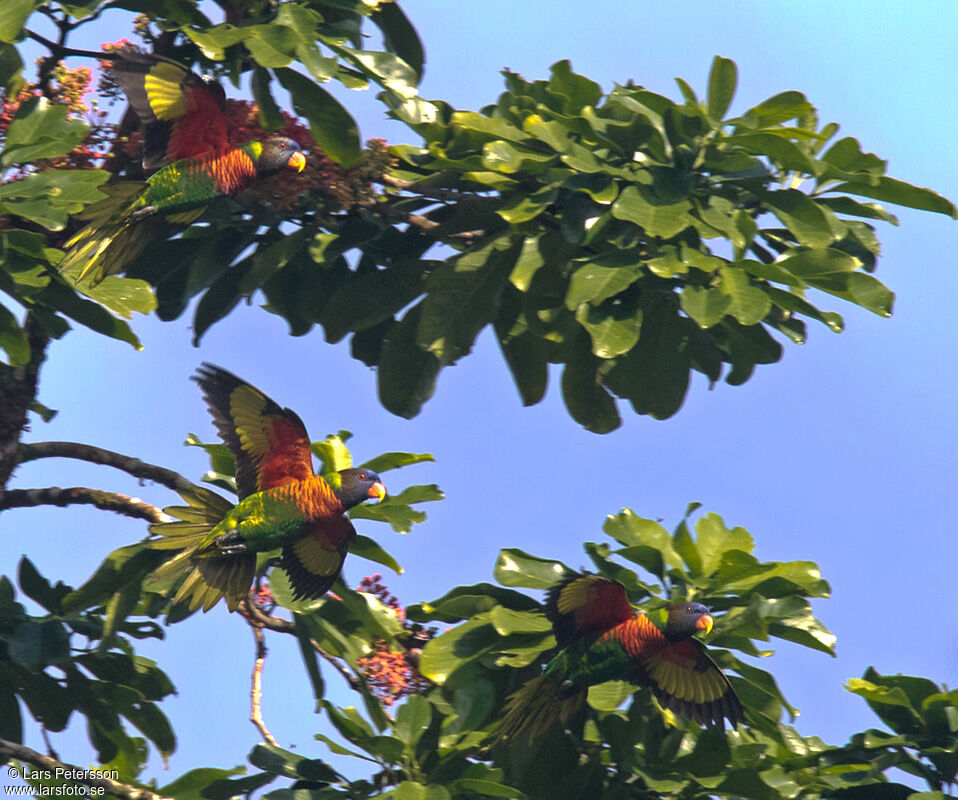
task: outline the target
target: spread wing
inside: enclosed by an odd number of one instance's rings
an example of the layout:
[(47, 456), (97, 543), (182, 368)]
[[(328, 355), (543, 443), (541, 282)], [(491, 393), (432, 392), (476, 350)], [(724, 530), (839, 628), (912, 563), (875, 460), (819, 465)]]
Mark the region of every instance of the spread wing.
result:
[(236, 482), (240, 499), (270, 488), (308, 479), (314, 475), (310, 443), (305, 427), (299, 417), (290, 409), (282, 409), (262, 392), (231, 373), (213, 365), (203, 364), (193, 378), (201, 388), (219, 435), (236, 458)]
[(618, 582), (592, 574), (573, 573), (547, 592), (545, 614), (552, 624), (556, 640), (560, 647), (564, 647), (577, 637), (585, 635), (597, 635), (633, 618), (635, 613), (627, 598), (624, 586)]
[(688, 639), (659, 649), (650, 656), (640, 658), (644, 680), (636, 681), (650, 686), (660, 704), (684, 717), (704, 725), (723, 725), (726, 718), (734, 727), (745, 720), (742, 706), (728, 679), (707, 653), (704, 645), (696, 639)]
[(350, 544), (356, 538), (355, 530), (349, 519), (343, 516), (335, 516), (316, 524), (314, 532), (284, 547), (280, 564), (289, 577), (294, 599), (319, 597), (327, 591), (340, 573)]
[(110, 55), (115, 75), (129, 102), (144, 126), (144, 168), (153, 169), (164, 162), (197, 157), (222, 155), (229, 147), (228, 126), (225, 111), (225, 93), (217, 83), (209, 83), (177, 62), (152, 54), (130, 52)]

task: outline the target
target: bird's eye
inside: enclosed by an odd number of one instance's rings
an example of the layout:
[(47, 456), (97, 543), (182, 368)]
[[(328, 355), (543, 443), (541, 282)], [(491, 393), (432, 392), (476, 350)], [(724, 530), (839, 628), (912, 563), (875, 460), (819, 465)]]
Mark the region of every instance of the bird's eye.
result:
[(364, 481), (368, 478), (364, 472), (360, 472), (357, 477), (360, 481)]

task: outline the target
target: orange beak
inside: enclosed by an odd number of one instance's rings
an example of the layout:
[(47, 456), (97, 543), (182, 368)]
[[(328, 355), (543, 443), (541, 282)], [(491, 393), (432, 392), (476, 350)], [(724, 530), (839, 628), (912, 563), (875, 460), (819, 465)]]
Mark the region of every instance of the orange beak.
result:
[(374, 498), (380, 501), (386, 496), (387, 492), (386, 488), (382, 482), (378, 481), (369, 488), (367, 495), (368, 498)]
[(703, 614), (697, 621), (695, 626), (697, 631), (698, 630), (704, 631), (706, 635), (712, 630), (714, 621), (712, 616), (708, 614)]
[(288, 161), (287, 166), (294, 169), (298, 172), (302, 171), (306, 164), (306, 156), (301, 152), (296, 150), (290, 157)]

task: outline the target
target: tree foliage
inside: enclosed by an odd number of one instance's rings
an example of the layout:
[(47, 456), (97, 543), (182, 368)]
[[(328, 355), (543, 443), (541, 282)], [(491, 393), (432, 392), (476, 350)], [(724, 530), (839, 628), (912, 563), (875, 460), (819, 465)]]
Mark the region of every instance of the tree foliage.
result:
[[(620, 424), (617, 399), (628, 400), (635, 412), (665, 419), (681, 408), (693, 372), (736, 385), (746, 381), (756, 366), (780, 360), (783, 340), (805, 341), (807, 319), (839, 332), (845, 325), (830, 296), (888, 317), (894, 294), (874, 276), (879, 250), (875, 224), (896, 221), (883, 202), (956, 216), (954, 204), (933, 192), (887, 176), (885, 162), (819, 119), (814, 107), (799, 91), (782, 92), (729, 117), (738, 74), (734, 62), (716, 56), (702, 100), (680, 79), (681, 103), (628, 82), (607, 92), (563, 61), (553, 65), (549, 80), (528, 81), (508, 71), (499, 101), (475, 113), (420, 99), (416, 87), (424, 59), (416, 33), (396, 3), (310, 1), (242, 8), (225, 5), (226, 21), (216, 24), (191, 4), (152, 5), (138, 23), (144, 47), (191, 62), (253, 94), (259, 135), (291, 125), (273, 95), (281, 87), (309, 127), (310, 173), (304, 181), (218, 205), (167, 243), (142, 254), (126, 275), (96, 285), (57, 275), (58, 249), (77, 225), (68, 218), (96, 199), (105, 180), (143, 176), (124, 143), (132, 131), (118, 127), (110, 158), (68, 170), (61, 162), (90, 132), (74, 108), (28, 94), (8, 126), (0, 164), (25, 171), (0, 186), (0, 210), (11, 221), (4, 234), (4, 291), (21, 306), (37, 310), (51, 336), (62, 335), (67, 318), (136, 344), (124, 316), (154, 309), (162, 319), (176, 319), (196, 296), (193, 324), (196, 340), (241, 301), (262, 292), (268, 310), (285, 318), (295, 336), (319, 325), (331, 343), (350, 335), (353, 355), (377, 369), (381, 403), (393, 413), (414, 417), (433, 392), (439, 371), (469, 353), (479, 332), (491, 324), (525, 405), (538, 402), (546, 392), (549, 363), (562, 364), (561, 391), (572, 418), (594, 432), (608, 432)], [(356, 125), (345, 108), (320, 85), (333, 80), (355, 89), (375, 84), (390, 113), (422, 138), (422, 144), (392, 146), (393, 169), (374, 150), (362, 152)], [(9, 100), (24, 89), (16, 40), (32, 33), (28, 5), (8, 15), (0, 59)], [(47, 91), (56, 59), (69, 53), (67, 35), (102, 9), (101, 4), (51, 5), (63, 14), (36, 92)], [(2, 341), (12, 364), (26, 359), (25, 333), (10, 310), (4, 312)], [(383, 50), (362, 46), (369, 21), (381, 31)]]
[[(551, 363), (561, 365), (561, 393), (572, 418), (594, 433), (619, 426), (618, 400), (659, 419), (680, 409), (694, 372), (735, 385), (783, 355), (781, 341), (804, 342), (808, 319), (839, 333), (845, 326), (832, 298), (888, 317), (894, 294), (877, 279), (877, 222), (898, 223), (886, 203), (956, 216), (954, 204), (932, 191), (887, 176), (885, 162), (820, 119), (805, 95), (787, 90), (730, 117), (738, 73), (732, 60), (715, 57), (702, 100), (683, 80), (677, 101), (628, 82), (607, 91), (560, 60), (546, 80), (529, 81), (508, 70), (499, 100), (478, 111), (463, 111), (417, 94), (425, 57), (416, 32), (397, 3), (354, 0), (198, 4), (168, 0), (50, 3), (15, 0), (0, 7), (0, 78), (5, 100), (0, 123), (0, 348), (0, 489), (18, 462), (51, 455), (19, 442), (28, 409), (36, 410), (37, 376), (48, 345), (76, 323), (138, 347), (133, 311), (172, 320), (192, 309), (196, 342), (242, 300), (258, 296), (300, 336), (319, 326), (329, 343), (349, 337), (353, 356), (376, 368), (380, 402), (391, 412), (412, 418), (432, 394), (441, 369), (459, 361), (491, 325), (524, 404), (543, 399)], [(385, 797), (407, 800), (459, 798), (875, 798), (943, 800), (958, 776), (958, 694), (925, 678), (865, 672), (846, 687), (864, 699), (880, 721), (839, 747), (798, 733), (790, 724), (796, 712), (765, 665), (772, 638), (832, 655), (836, 640), (811, 607), (831, 591), (813, 561), (759, 561), (751, 534), (691, 505), (672, 531), (627, 509), (606, 518), (602, 536), (582, 547), (595, 572), (622, 583), (636, 607), (652, 611), (675, 599), (704, 601), (717, 615), (709, 646), (744, 704), (748, 724), (733, 732), (701, 728), (661, 709), (646, 691), (618, 681), (591, 688), (586, 711), (539, 742), (506, 747), (495, 734), (508, 696), (540, 671), (556, 647), (540, 596), (569, 570), (555, 559), (503, 548), (488, 583), (454, 587), (433, 602), (403, 608), (377, 575), (312, 601), (295, 601), (283, 574), (264, 553), (241, 613), (257, 637), (295, 636), (318, 711), (335, 731), (301, 754), (278, 747), (259, 717), (264, 741), (249, 754), (246, 770), (196, 769), (162, 786), (142, 773), (149, 753), (174, 753), (177, 737), (162, 708), (174, 685), (158, 664), (137, 654), (135, 645), (192, 616), (168, 599), (175, 587), (147, 580), (166, 555), (138, 541), (112, 552), (77, 588), (42, 576), (28, 558), (0, 582), (0, 758), (43, 764), (45, 756), (18, 745), (33, 722), (46, 732), (84, 724), (99, 764), (119, 775), (116, 795), (223, 798), (258, 793), (274, 800)], [(253, 139), (281, 129), (309, 149), (309, 167), (299, 182), (272, 182), (217, 205), (134, 262), (127, 274), (94, 285), (57, 271), (67, 242), (104, 191), (121, 192), (143, 178), (135, 130), (85, 100), (91, 73), (63, 67), (71, 34), (108, 8), (137, 13), (138, 46), (178, 59), (251, 95), (256, 102), (230, 101), (231, 118)], [(350, 113), (323, 85), (333, 80), (349, 88), (377, 87), (386, 109), (422, 140), (417, 144), (362, 143)], [(84, 503), (154, 522), (163, 517), (159, 508), (103, 490), (0, 491), (0, 507)], [(411, 485), (379, 505), (350, 512), (404, 533), (425, 519), (419, 504), (443, 498), (435, 485)], [(71, 453), (189, 492), (188, 479), (119, 454), (70, 444)], [(235, 493), (233, 458), (224, 446), (188, 438), (211, 458), (204, 482)], [(346, 431), (313, 446), (327, 472), (351, 465)], [(401, 566), (375, 539), (363, 535), (351, 552), (398, 572)], [(389, 451), (364, 463), (379, 472), (411, 466), (432, 456)], [(356, 707), (338, 707), (327, 698), (327, 680), (335, 673), (356, 693)], [(26, 40), (45, 46), (35, 83), (23, 75)], [(52, 19), (55, 41), (33, 29)], [(107, 73), (101, 96), (117, 95)], [(296, 117), (279, 106), (287, 92)]]

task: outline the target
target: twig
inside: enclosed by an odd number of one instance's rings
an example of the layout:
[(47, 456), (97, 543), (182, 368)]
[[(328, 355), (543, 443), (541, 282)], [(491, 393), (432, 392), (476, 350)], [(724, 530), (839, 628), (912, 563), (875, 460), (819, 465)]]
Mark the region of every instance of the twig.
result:
[[(408, 222), (421, 230), (431, 232), (438, 228), (442, 225), (421, 215), (408, 214), (407, 219)], [(439, 238), (448, 239), (472, 240), (485, 236), (486, 230), (478, 230), (450, 233), (437, 233)]]
[(377, 180), (382, 183), (403, 191), (408, 191), (423, 197), (445, 202), (477, 201), (481, 198), (474, 193), (444, 188), (436, 188), (425, 186), (421, 186), (413, 182), (398, 178), (388, 174), (383, 174)]
[(163, 796), (150, 791), (119, 782), (103, 776), (109, 773), (109, 770), (99, 770), (85, 769), (68, 764), (50, 756), (45, 755), (23, 745), (0, 738), (0, 754), (12, 757), (55, 775), (66, 776), (73, 784), (101, 788), (108, 794), (128, 800), (169, 800)]
[(262, 697), (261, 684), (262, 673), (268, 651), (265, 644), (262, 627), (250, 621), (256, 645), (254, 667), (252, 673), (251, 690), (250, 694), (251, 704), (250, 720), (258, 730), (266, 742), (278, 747), (278, 743), (268, 730), (262, 717), (261, 704)]
[[(29, 29), (24, 29), (24, 33), (30, 38), (45, 46), (51, 51), (51, 55), (57, 60), (70, 56), (93, 58), (101, 60), (110, 60), (111, 54), (104, 51), (93, 51), (68, 47), (64, 44), (55, 42)], [(67, 23), (67, 29), (70, 30), (74, 27)], [(84, 23), (91, 20), (85, 19)], [(102, 9), (96, 13), (102, 13)]]
[(45, 725), (41, 725), (41, 733), (47, 749), (47, 755), (55, 759), (59, 759), (59, 755), (53, 747), (49, 737), (49, 733)]
[[(251, 625), (255, 623), (256, 626), (287, 634), (296, 635), (295, 624), (291, 621), (267, 614), (260, 609), (251, 597), (240, 603), (239, 611), (249, 620)], [(310, 637), (309, 642), (318, 655), (332, 665), (346, 681), (353, 690), (362, 691), (363, 685), (362, 681), (345, 667), (338, 658), (327, 652), (314, 638)]]
[(158, 508), (139, 499), (117, 493), (83, 487), (62, 488), (58, 487), (47, 487), (35, 489), (14, 489), (0, 492), (0, 511), (11, 508), (50, 505), (61, 507), (77, 504), (92, 505), (103, 510), (113, 511), (127, 516), (156, 523), (174, 521)]
[(125, 455), (90, 445), (73, 442), (53, 441), (21, 444), (19, 455), (20, 464), (41, 458), (56, 457), (72, 458), (109, 466), (122, 470), (138, 478), (154, 481), (175, 491), (191, 490), (195, 485), (177, 472)]

